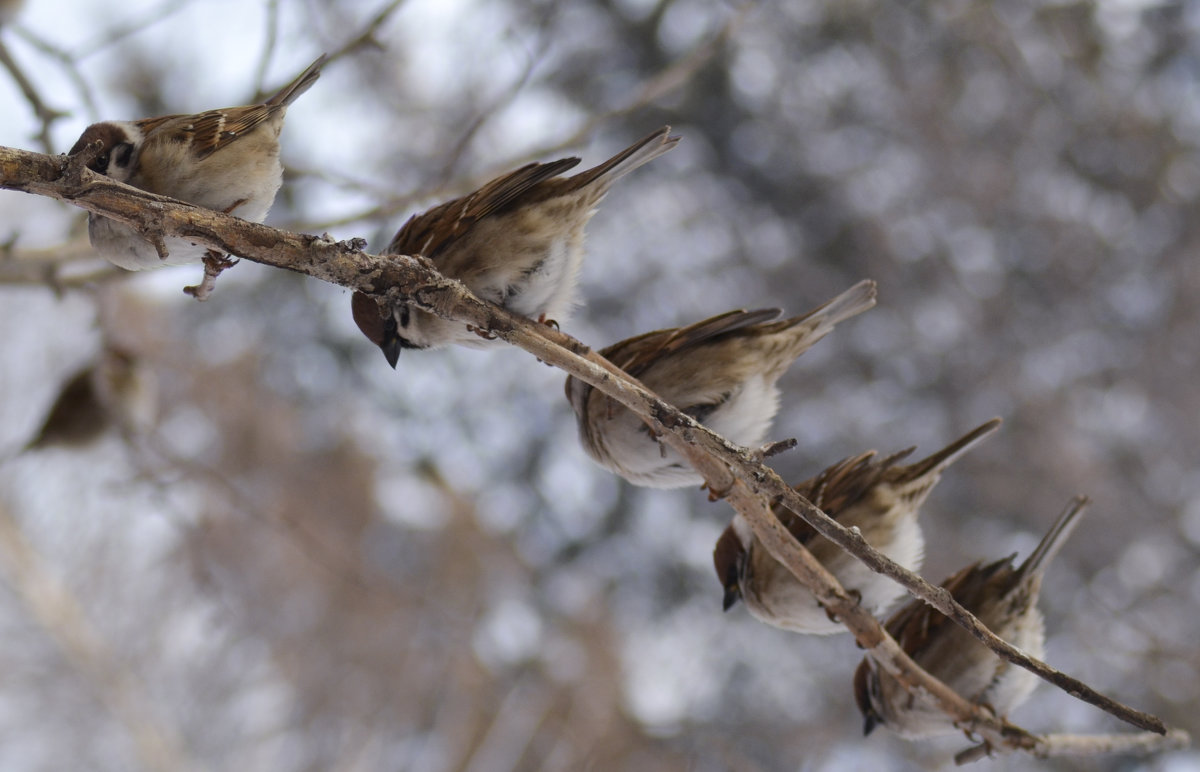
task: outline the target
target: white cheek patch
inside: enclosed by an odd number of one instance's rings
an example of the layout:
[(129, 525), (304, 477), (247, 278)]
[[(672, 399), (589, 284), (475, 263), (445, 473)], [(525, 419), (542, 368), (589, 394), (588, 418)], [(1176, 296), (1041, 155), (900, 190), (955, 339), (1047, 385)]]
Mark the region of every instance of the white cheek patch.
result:
[(120, 143), (110, 151), (109, 163), (105, 174), (115, 180), (127, 183), (132, 178), (140, 156), (140, 151), (144, 138), (144, 134), (136, 124), (131, 122), (118, 123), (125, 135), (124, 142), (130, 144), (131, 148), (118, 150)]

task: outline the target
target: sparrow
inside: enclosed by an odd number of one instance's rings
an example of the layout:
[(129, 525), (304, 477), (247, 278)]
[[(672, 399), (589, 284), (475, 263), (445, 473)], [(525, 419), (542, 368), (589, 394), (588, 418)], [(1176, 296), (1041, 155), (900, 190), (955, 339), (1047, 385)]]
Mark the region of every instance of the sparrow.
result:
[(24, 448), (30, 450), (54, 446), (80, 448), (89, 445), (114, 426), (124, 434), (140, 434), (152, 427), (157, 409), (157, 382), (153, 372), (142, 359), (128, 349), (115, 345), (107, 345), (95, 361), (74, 375), (61, 390), (37, 433)]
[[(88, 126), (70, 151), (71, 156), (99, 141), (100, 152), (88, 165), (92, 170), (141, 189), (256, 222), (263, 222), (283, 181), (278, 141), (288, 106), (316, 82), (326, 58), (323, 54), (286, 87), (259, 104), (213, 110), (192, 115), (170, 115), (130, 121), (104, 121)], [(166, 238), (169, 255), (162, 259), (153, 245), (127, 225), (89, 213), (89, 234), (92, 245), (112, 263), (129, 271), (196, 262), (211, 250), (179, 238)]]
[[(445, 276), (463, 282), (474, 294), (514, 313), (542, 320), (563, 321), (576, 304), (575, 287), (584, 254), (584, 230), (600, 202), (617, 179), (674, 148), (680, 138), (671, 136), (667, 125), (595, 167), (566, 178), (559, 177), (581, 161), (573, 157), (546, 163), (532, 163), (491, 181), (469, 195), (452, 200), (410, 218), (395, 235), (383, 254), (422, 255)], [(387, 308), (361, 292), (352, 296), (352, 315), (361, 332), (382, 350), (390, 366), (395, 367), (402, 349), (434, 348), (455, 343), (472, 347), (484, 346), (488, 341), (463, 324), (452, 322), (403, 303)]]
[[(776, 383), (794, 360), (832, 330), (836, 324), (875, 305), (875, 282), (866, 279), (824, 305), (804, 315), (776, 321), (780, 309), (735, 310), (683, 327), (654, 331), (618, 342), (599, 353), (662, 398), (716, 433), (737, 444), (756, 447), (763, 442), (778, 408), (779, 392)], [(565, 383), (566, 395), (576, 415), (581, 444), (594, 462), (636, 485), (658, 488), (676, 488), (703, 482), (702, 478), (680, 454), (662, 443), (650, 427), (630, 411), (583, 381), (570, 376)]]
[[(957, 624), (917, 598), (898, 610), (885, 624), (888, 632), (917, 664), (970, 702), (989, 707), (1001, 719), (1026, 699), (1037, 684), (1037, 676), (998, 657)], [(1070, 503), (1032, 553), (1018, 568), (1012, 568), (1015, 554), (992, 563), (970, 565), (942, 582), (953, 598), (1002, 639), (1039, 660), (1044, 656), (1044, 618), (1036, 606), (1044, 573), (1076, 525), (1089, 500), (1079, 496)], [(864, 718), (865, 735), (881, 724), (911, 740), (957, 732), (953, 719), (933, 705), (911, 695), (868, 654), (856, 670), (853, 683), (856, 702)]]
[[(941, 450), (920, 461), (905, 466), (898, 463), (913, 453), (912, 447), (878, 460), (874, 450), (840, 461), (793, 489), (846, 528), (857, 527), (870, 545), (910, 571), (919, 571), (924, 558), (924, 540), (918, 521), (920, 507), (941, 478), (943, 470), (1000, 427), (1000, 418), (984, 423)], [(751, 614), (761, 622), (792, 632), (824, 635), (846, 630), (827, 614), (810, 591), (759, 543), (746, 519), (738, 513), (718, 539), (714, 552), (715, 569), (724, 589), (724, 608), (726, 612), (741, 598)], [(880, 614), (906, 593), (903, 587), (887, 577), (872, 571), (854, 557), (820, 535), (799, 516), (777, 502), (772, 511), (791, 533), (872, 614)]]

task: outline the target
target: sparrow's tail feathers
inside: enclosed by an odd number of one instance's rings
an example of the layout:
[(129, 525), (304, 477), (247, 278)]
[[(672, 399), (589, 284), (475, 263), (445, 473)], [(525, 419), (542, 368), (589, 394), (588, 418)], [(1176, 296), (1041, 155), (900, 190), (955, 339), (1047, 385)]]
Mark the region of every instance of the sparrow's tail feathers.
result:
[(321, 69), (327, 59), (327, 55), (323, 54), (312, 63), (294, 80), (264, 102), (268, 105), (289, 105), (312, 86), (320, 76)]
[(1046, 535), (1020, 568), (1019, 573), (1023, 576), (1042, 573), (1061, 549), (1079, 521), (1080, 517), (1091, 501), (1085, 496), (1080, 495), (1073, 498)]
[(865, 280), (858, 283), (835, 298), (819, 307), (805, 314), (780, 321), (771, 326), (770, 332), (790, 331), (795, 340), (793, 347), (799, 346), (792, 354), (793, 358), (809, 348), (833, 330), (836, 324), (869, 309), (876, 304), (876, 283), (871, 280)]
[(665, 126), (640, 140), (601, 164), (578, 174), (571, 179), (579, 188), (601, 179), (605, 189), (626, 174), (671, 150), (680, 140), (680, 136), (670, 136), (670, 126)]
[(994, 418), (972, 430), (967, 434), (940, 450), (923, 459), (905, 467), (902, 482), (913, 481), (932, 476), (940, 475), (943, 470), (963, 456), (968, 451), (985, 438), (995, 432), (1000, 426), (1002, 422), (1000, 418)]

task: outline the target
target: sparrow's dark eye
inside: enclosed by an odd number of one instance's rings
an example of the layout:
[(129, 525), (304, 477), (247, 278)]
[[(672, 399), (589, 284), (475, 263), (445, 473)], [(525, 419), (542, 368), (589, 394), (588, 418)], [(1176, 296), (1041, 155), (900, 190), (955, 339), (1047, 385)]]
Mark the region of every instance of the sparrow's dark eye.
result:
[(103, 174), (107, 172), (110, 157), (110, 153), (106, 151), (97, 157), (89, 164), (89, 168), (94, 171)]
[(128, 142), (122, 142), (115, 147), (112, 152), (113, 160), (116, 166), (124, 168), (128, 166), (130, 162), (134, 148), (133, 144)]

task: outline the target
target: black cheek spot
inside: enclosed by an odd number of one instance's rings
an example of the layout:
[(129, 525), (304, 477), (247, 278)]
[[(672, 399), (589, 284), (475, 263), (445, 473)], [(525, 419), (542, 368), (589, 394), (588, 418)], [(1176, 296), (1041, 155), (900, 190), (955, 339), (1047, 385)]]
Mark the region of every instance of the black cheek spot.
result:
[(113, 154), (113, 160), (116, 166), (124, 168), (129, 166), (130, 164), (134, 148), (133, 144), (128, 142), (124, 142), (114, 147)]
[(407, 339), (400, 337), (398, 339), (400, 347), (407, 350), (421, 350), (427, 347), (425, 346), (419, 345)]
[(410, 309), (407, 305), (403, 305), (400, 309), (399, 316), (399, 323), (401, 327), (408, 328), (410, 321)]

